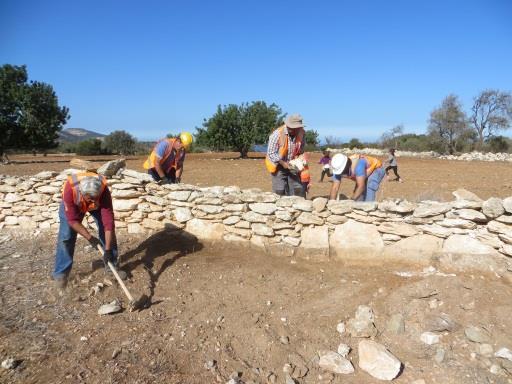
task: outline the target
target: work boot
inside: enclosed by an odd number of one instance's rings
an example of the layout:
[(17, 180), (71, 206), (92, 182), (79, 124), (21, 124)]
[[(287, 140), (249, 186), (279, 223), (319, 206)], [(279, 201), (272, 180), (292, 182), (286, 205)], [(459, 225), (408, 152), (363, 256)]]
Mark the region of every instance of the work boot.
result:
[(59, 291), (63, 291), (66, 289), (68, 282), (68, 274), (65, 274), (54, 279), (54, 284), (55, 288)]

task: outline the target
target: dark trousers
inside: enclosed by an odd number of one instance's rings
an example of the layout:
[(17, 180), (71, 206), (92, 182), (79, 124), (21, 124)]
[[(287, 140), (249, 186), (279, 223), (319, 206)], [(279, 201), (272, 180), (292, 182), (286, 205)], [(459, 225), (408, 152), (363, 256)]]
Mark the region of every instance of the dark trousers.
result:
[[(168, 173), (166, 171), (165, 175), (170, 181), (172, 183), (176, 183), (176, 169), (172, 167)], [(161, 179), (157, 172), (155, 168), (150, 168), (148, 171), (148, 173), (152, 176), (155, 181), (160, 181)]]
[(320, 181), (323, 182), (324, 177), (326, 174), (329, 178), (331, 175), (330, 169), (326, 168), (322, 169), (322, 171)]
[(385, 172), (386, 170), (386, 175), (388, 175), (389, 170), (393, 170), (394, 173), (396, 177), (396, 180), (400, 180), (401, 179), (397, 171), (397, 166), (388, 166), (387, 168), (386, 166)]
[(272, 191), (277, 194), (283, 196), (300, 196), (305, 198), (306, 196), (303, 184), (302, 184), (300, 179), (300, 175), (293, 174), (287, 170), (283, 169), (282, 167), (278, 167), (277, 173), (272, 174)]

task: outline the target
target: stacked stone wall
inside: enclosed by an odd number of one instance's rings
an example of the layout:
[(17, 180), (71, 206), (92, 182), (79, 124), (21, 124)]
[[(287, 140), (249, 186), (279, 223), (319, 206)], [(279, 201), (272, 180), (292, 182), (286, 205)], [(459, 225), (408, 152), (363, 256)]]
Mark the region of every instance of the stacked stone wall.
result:
[[(512, 196), (505, 199), (493, 198), (484, 201), (469, 191), (459, 190), (454, 192), (455, 200), (448, 202), (426, 201), (414, 203), (403, 200), (359, 203), (351, 201), (329, 201), (321, 196), (310, 201), (299, 197), (283, 197), (256, 189), (241, 189), (235, 186), (201, 187), (183, 184), (158, 185), (146, 174), (126, 169), (108, 179), (113, 199), (117, 230), (133, 234), (162, 230), (167, 227), (180, 228), (203, 240), (218, 241), (234, 241), (264, 248), (270, 252), (282, 252), (313, 260), (339, 260), (373, 262), (392, 261), (431, 265), (435, 262), (457, 269), (474, 269), (504, 273), (509, 269), (512, 253)], [(61, 173), (45, 172), (29, 177), (0, 176), (0, 230), (33, 230), (57, 232), (59, 225), (58, 213), (63, 183), (72, 169)]]

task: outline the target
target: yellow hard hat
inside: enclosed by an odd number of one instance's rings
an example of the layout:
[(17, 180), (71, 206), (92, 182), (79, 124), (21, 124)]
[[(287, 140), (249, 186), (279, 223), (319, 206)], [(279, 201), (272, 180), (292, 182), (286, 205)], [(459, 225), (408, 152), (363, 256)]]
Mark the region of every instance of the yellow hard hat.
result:
[(180, 135), (180, 140), (182, 143), (185, 149), (188, 150), (190, 147), (193, 141), (193, 136), (188, 132), (182, 132)]

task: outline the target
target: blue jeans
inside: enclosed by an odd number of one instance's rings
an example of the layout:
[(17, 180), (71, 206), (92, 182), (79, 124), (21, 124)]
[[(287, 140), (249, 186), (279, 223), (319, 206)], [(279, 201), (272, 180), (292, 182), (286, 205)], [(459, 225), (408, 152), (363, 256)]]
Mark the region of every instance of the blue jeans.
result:
[[(59, 209), (59, 214), (60, 224), (57, 245), (54, 271), (52, 276), (56, 279), (63, 278), (69, 274), (73, 263), (73, 258), (77, 236), (77, 232), (72, 229), (69, 225), (65, 215), (63, 202), (61, 202)], [(101, 218), (100, 209), (88, 212), (93, 216), (97, 226), (99, 235), (99, 239), (104, 249), (105, 246), (105, 233), (103, 224)], [(113, 256), (115, 261), (114, 264), (117, 264), (118, 251), (115, 239), (112, 248)]]
[(365, 193), (358, 199), (361, 201), (376, 201), (376, 194), (383, 179), (386, 173), (382, 166), (378, 168), (376, 168), (368, 178)]

